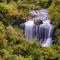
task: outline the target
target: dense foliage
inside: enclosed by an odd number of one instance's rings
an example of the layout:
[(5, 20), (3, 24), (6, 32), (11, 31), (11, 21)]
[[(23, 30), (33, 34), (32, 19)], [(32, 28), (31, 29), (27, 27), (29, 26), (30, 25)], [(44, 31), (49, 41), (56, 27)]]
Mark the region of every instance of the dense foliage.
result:
[[(45, 60), (43, 59), (48, 60), (60, 60), (60, 20), (59, 22), (60, 18), (60, 0), (0, 0), (0, 60)], [(35, 40), (34, 40), (31, 42), (28, 41), (22, 33), (22, 31), (19, 26), (20, 23), (24, 22), (28, 15), (30, 10), (36, 10), (41, 9), (46, 7), (48, 9), (51, 16), (50, 18), (51, 20), (52, 25), (54, 25), (54, 30), (53, 28), (54, 32), (53, 37), (55, 41), (53, 42), (55, 43), (51, 44), (53, 45), (47, 48), (43, 48), (40, 44), (40, 43)], [(44, 3), (46, 3), (46, 6), (44, 6)]]

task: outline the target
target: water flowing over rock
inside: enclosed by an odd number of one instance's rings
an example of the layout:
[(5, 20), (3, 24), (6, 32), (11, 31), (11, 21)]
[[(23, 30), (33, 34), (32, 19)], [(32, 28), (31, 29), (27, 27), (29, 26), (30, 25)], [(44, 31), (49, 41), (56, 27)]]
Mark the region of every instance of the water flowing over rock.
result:
[(28, 40), (32, 40), (34, 36), (34, 32), (33, 34), (34, 30), (34, 21), (27, 21), (25, 24), (25, 35)]
[[(25, 25), (25, 35), (28, 40), (32, 40), (34, 37), (40, 42), (43, 47), (47, 47), (51, 45), (52, 43), (52, 36), (51, 38), (52, 28), (53, 28), (51, 24), (50, 23), (48, 10), (46, 9), (40, 9), (42, 10), (33, 11), (29, 14), (33, 16), (33, 18), (30, 18), (29, 21), (28, 21), (24, 23)], [(36, 20), (37, 22), (38, 19), (42, 21), (42, 24), (37, 24), (39, 25), (35, 24), (34, 25), (34, 20)]]
[(39, 31), (41, 32), (40, 35), (41, 36), (40, 39), (42, 42), (42, 46), (45, 47), (49, 47), (47, 46), (51, 45), (52, 41), (51, 32), (52, 34), (52, 25), (50, 24), (50, 20), (45, 20), (47, 21), (44, 21), (42, 25), (40, 25), (39, 29), (40, 27)]

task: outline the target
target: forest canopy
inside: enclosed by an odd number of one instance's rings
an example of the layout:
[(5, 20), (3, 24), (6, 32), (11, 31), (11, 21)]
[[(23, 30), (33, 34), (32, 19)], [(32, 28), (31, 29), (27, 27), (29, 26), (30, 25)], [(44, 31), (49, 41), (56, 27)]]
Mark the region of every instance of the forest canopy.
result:
[[(49, 60), (60, 60), (60, 0), (0, 0), (0, 60), (44, 60), (42, 59)], [(35, 40), (34, 40), (30, 43), (25, 37), (22, 30), (20, 29), (19, 24), (26, 21), (27, 16), (28, 17), (30, 9), (31, 10), (39, 10), (43, 8), (45, 8), (46, 6), (46, 10), (47, 8), (49, 12), (51, 17), (50, 16), (51, 24), (54, 25), (54, 30), (53, 28), (54, 33), (54, 37), (53, 35), (54, 40), (53, 44), (49, 47), (45, 48), (42, 47), (40, 43)]]

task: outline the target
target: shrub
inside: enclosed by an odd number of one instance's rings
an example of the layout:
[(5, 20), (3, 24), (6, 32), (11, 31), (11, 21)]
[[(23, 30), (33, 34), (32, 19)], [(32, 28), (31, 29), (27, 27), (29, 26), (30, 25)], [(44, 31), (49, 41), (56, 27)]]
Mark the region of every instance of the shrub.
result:
[(0, 20), (2, 20), (3, 21), (5, 25), (13, 24), (14, 20), (12, 17), (15, 16), (19, 15), (18, 14), (18, 13), (15, 8), (12, 7), (4, 3), (1, 3), (0, 6)]
[(6, 39), (5, 28), (5, 27), (2, 21), (0, 21), (0, 44), (3, 44)]
[[(50, 48), (45, 48), (43, 49), (43, 53), (42, 53), (44, 57), (45, 60), (54, 60), (58, 59), (58, 53), (59, 55), (58, 50), (52, 49), (54, 48), (48, 47)], [(55, 53), (52, 53), (53, 52)]]

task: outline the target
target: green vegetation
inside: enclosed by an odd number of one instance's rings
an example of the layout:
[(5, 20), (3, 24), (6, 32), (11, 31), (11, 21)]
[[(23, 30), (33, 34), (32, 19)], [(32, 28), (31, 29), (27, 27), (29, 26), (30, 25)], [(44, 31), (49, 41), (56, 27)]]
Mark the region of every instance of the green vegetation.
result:
[[(50, 60), (60, 60), (60, 20), (59, 22), (60, 18), (60, 0), (0, 0), (0, 60), (43, 60), (41, 59)], [(45, 2), (47, 5), (46, 7), (49, 7), (46, 9), (48, 9), (51, 16), (50, 18), (51, 20), (52, 25), (54, 25), (54, 40), (55, 40), (54, 44), (51, 44), (53, 45), (47, 48), (43, 48), (36, 40), (33, 40), (30, 44), (30, 42), (26, 40), (25, 36), (22, 34), (22, 30), (19, 28), (19, 24), (23, 21), (24, 22), (29, 13), (30, 10), (37, 10), (43, 8), (45, 8), (41, 6), (44, 5)], [(51, 2), (53, 3), (50, 3)]]

